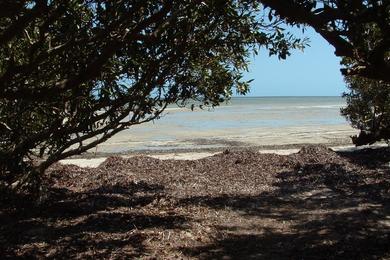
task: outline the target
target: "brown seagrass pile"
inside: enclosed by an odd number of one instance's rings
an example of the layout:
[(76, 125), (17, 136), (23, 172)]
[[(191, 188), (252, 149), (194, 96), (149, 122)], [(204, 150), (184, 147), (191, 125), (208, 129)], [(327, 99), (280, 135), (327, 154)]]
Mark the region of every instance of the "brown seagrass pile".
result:
[(125, 159), (118, 157), (110, 157), (97, 168), (82, 168), (57, 164), (50, 169), (45, 177), (47, 192), (44, 202), (37, 204), (26, 196), (3, 194), (0, 203), (0, 254), (3, 259), (9, 257), (119, 259), (127, 258), (164, 259), (168, 258), (279, 259), (390, 259), (390, 151), (386, 148), (374, 150), (367, 149), (351, 153), (336, 153), (321, 146), (303, 147), (299, 153), (285, 156), (248, 151), (224, 152), (211, 157), (193, 161), (160, 160), (142, 156)]

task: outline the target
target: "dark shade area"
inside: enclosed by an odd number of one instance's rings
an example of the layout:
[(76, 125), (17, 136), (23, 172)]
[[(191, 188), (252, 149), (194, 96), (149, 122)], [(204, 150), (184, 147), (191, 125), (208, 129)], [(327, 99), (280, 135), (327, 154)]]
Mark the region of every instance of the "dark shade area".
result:
[(251, 151), (229, 151), (204, 159), (193, 161), (160, 160), (147, 157), (137, 157), (126, 159), (112, 156), (96, 169), (81, 168), (74, 166), (54, 165), (46, 175), (47, 195), (40, 204), (34, 203), (23, 195), (2, 195), (0, 213), (0, 252), (2, 257), (71, 258), (189, 258), (212, 259), (385, 259), (390, 257), (390, 183), (389, 166), (390, 154), (388, 148), (374, 150), (368, 149), (350, 153), (336, 153), (320, 146), (303, 147), (299, 153), (286, 156), (258, 153)]

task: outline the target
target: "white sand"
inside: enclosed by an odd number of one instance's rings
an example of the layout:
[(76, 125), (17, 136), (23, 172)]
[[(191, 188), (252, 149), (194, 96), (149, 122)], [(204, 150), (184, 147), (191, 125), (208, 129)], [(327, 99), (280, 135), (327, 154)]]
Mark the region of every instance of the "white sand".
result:
[(264, 127), (246, 128), (206, 129), (201, 131), (190, 129), (183, 131), (176, 130), (175, 126), (165, 126), (157, 125), (148, 125), (144, 128), (137, 126), (119, 133), (99, 146), (90, 150), (91, 152), (114, 153), (126, 153), (126, 151), (148, 150), (148, 151), (169, 149), (173, 149), (212, 148), (227, 148), (236, 142), (241, 146), (287, 145), (294, 144), (305, 144), (309, 143), (316, 144), (325, 144), (339, 140), (349, 140), (349, 135), (354, 135), (358, 132), (347, 124), (319, 126), (312, 125), (284, 127)]
[[(217, 152), (187, 152), (183, 153), (173, 153), (149, 155), (150, 157), (165, 160), (171, 159), (176, 160), (195, 160), (205, 158), (219, 153)], [(105, 157), (98, 157), (100, 158), (82, 159), (68, 159), (60, 161), (63, 164), (68, 164), (76, 165), (80, 167), (89, 167), (94, 168), (99, 166), (103, 162), (108, 158)], [(378, 144), (380, 145), (370, 146), (357, 147), (351, 146), (341, 146), (331, 147), (332, 150), (337, 151), (350, 151), (368, 148), (375, 148), (387, 146), (386, 144)], [(274, 150), (259, 150), (260, 153), (272, 153), (282, 155), (287, 155), (297, 153), (300, 149), (278, 149)], [(134, 156), (122, 156), (125, 158), (130, 158)]]
[[(154, 158), (164, 160), (172, 159), (175, 160), (195, 160), (211, 156), (218, 153), (204, 152), (193, 152), (189, 153), (173, 153), (149, 155), (147, 156)], [(106, 157), (101, 157), (97, 158), (89, 158), (67, 159), (59, 161), (63, 164), (68, 165), (73, 164), (71, 165), (76, 165), (80, 167), (89, 167), (93, 168), (97, 167), (108, 158)], [(132, 155), (134, 156), (121, 156), (124, 158), (130, 158), (135, 156), (137, 155)]]
[(100, 158), (82, 159), (65, 159), (60, 161), (60, 163), (67, 165), (76, 165), (80, 167), (88, 167), (95, 168), (97, 167), (108, 158), (104, 157), (100, 157)]
[(217, 152), (188, 152), (184, 153), (173, 153), (163, 154), (149, 155), (150, 157), (159, 159), (164, 160), (172, 159), (175, 160), (196, 160), (208, 157), (219, 153)]

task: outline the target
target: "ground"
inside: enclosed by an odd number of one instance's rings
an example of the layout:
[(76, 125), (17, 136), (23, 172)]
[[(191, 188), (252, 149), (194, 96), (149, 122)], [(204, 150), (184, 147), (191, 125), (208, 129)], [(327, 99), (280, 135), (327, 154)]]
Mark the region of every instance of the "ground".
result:
[(390, 259), (390, 150), (386, 148), (345, 153), (337, 153), (319, 145), (302, 148), (299, 153), (290, 155), (261, 154), (253, 151), (229, 151), (203, 159), (190, 161), (160, 160), (143, 156), (126, 159), (112, 156), (96, 169), (56, 164), (48, 171), (45, 180), (47, 190), (44, 197), (39, 203), (23, 195), (5, 194), (1, 197), (0, 218), (0, 254), (4, 259), (8, 257), (121, 259), (125, 258), (164, 259), (170, 258), (227, 259)]

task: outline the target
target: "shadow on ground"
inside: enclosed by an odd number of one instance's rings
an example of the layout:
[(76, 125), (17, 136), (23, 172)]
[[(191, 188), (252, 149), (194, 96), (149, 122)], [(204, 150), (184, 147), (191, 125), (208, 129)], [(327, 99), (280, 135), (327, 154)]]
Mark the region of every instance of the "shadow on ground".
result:
[(227, 195), (211, 197), (207, 196), (196, 196), (181, 200), (178, 204), (200, 205), (217, 210), (226, 210), (236, 212), (239, 217), (244, 217), (245, 225), (234, 221), (218, 227), (219, 237), (214, 242), (204, 246), (181, 248), (187, 256), (203, 259), (386, 259), (390, 258), (390, 173), (387, 165), (390, 159), (390, 154), (386, 149), (386, 153), (375, 151), (363, 151), (358, 154), (344, 153), (338, 155), (360, 167), (347, 168), (344, 164), (330, 163), (313, 163), (299, 164), (294, 170), (281, 172), (277, 176), (277, 180), (274, 185), (276, 190), (269, 192), (264, 192), (254, 196), (237, 196)]
[[(86, 258), (139, 257), (146, 252), (144, 242), (148, 237), (142, 234), (142, 230), (155, 228), (162, 229), (172, 229), (179, 228), (187, 220), (183, 217), (178, 215), (162, 216), (158, 214), (147, 214), (133, 209), (139, 209), (161, 198), (163, 189), (161, 185), (141, 183), (130, 183), (124, 186), (118, 185), (102, 187), (84, 192), (74, 192), (67, 189), (59, 189), (53, 188), (49, 189), (49, 201), (43, 205), (35, 206), (26, 197), (22, 198), (9, 197), (11, 201), (5, 202), (3, 199), (0, 215), (0, 249), (2, 256), (12, 258), (18, 256), (38, 258), (66, 258), (71, 257)], [(118, 250), (118, 255), (114, 253)]]
[(231, 152), (196, 161), (164, 161), (143, 157), (128, 160), (111, 158), (101, 168), (85, 170), (79, 168), (63, 167), (50, 177), (53, 181), (45, 204), (37, 206), (26, 197), (2, 196), (0, 208), (0, 255), (4, 258), (22, 257), (27, 258), (92, 258), (96, 259), (151, 258), (249, 259), (390, 259), (390, 176), (389, 167), (390, 153), (388, 149), (377, 151), (364, 150), (357, 153), (335, 153), (323, 148), (310, 148), (290, 156), (263, 155), (252, 152)]

